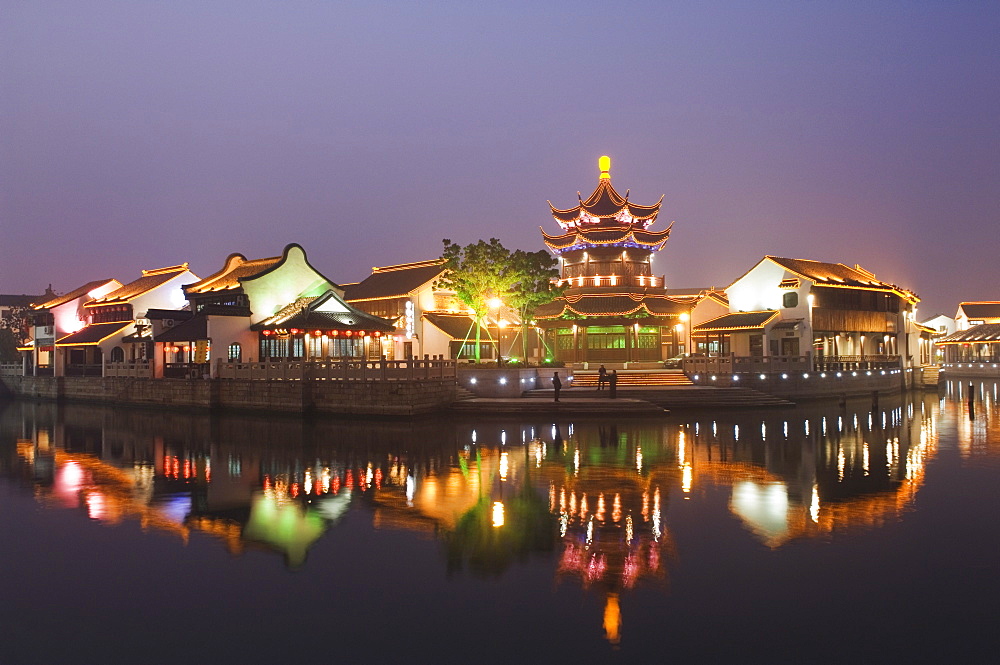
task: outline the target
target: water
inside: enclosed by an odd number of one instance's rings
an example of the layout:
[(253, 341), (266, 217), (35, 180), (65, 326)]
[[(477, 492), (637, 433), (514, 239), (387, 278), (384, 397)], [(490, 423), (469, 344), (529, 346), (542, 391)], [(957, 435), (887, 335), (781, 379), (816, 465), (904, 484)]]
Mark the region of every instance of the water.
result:
[(501, 419), (370, 422), (197, 415), (47, 404), (7, 403), (0, 414), (0, 664), (117, 663), (271, 663), (285, 660), (432, 663), (746, 662), (970, 662), (990, 659), (999, 643), (994, 618), (999, 600), (1000, 414), (996, 384), (976, 383), (977, 403), (970, 414), (967, 383), (883, 403), (823, 404), (777, 411), (680, 414), (658, 420), (525, 421)]

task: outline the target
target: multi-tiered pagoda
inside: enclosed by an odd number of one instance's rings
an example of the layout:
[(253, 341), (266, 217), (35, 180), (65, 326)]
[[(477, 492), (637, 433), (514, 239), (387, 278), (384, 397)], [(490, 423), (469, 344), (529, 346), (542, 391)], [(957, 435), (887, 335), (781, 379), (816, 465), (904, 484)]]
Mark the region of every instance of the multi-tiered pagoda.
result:
[(610, 157), (604, 156), (599, 159), (600, 177), (596, 189), (585, 201), (578, 192), (579, 204), (572, 208), (558, 209), (550, 204), (551, 214), (564, 232), (553, 236), (541, 230), (546, 245), (560, 260), (561, 272), (560, 283), (567, 287), (563, 297), (538, 309), (535, 314), (537, 325), (545, 330), (557, 360), (565, 362), (638, 363), (659, 361), (683, 351), (684, 329), (680, 318), (691, 305), (667, 297), (663, 277), (653, 274), (652, 257), (668, 240), (671, 228), (655, 231), (650, 229), (659, 214), (662, 198), (653, 205), (639, 205), (629, 201), (629, 190), (622, 197), (610, 183)]

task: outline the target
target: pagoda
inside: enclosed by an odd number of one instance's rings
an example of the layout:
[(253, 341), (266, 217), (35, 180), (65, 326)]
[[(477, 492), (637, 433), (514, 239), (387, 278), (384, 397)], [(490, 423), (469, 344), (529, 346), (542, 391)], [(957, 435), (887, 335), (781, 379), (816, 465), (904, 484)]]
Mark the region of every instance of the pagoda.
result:
[(561, 210), (549, 203), (552, 216), (563, 232), (552, 236), (541, 229), (545, 244), (560, 260), (560, 285), (567, 287), (563, 296), (535, 311), (536, 324), (544, 330), (556, 360), (564, 362), (633, 363), (656, 363), (684, 351), (683, 316), (691, 305), (667, 296), (663, 276), (653, 275), (652, 258), (668, 241), (672, 224), (661, 230), (651, 230), (660, 211), (663, 196), (654, 205), (639, 205), (629, 201), (629, 190), (622, 195), (611, 185), (610, 158), (603, 155), (599, 160), (600, 177), (596, 188), (585, 201), (578, 191), (578, 206)]

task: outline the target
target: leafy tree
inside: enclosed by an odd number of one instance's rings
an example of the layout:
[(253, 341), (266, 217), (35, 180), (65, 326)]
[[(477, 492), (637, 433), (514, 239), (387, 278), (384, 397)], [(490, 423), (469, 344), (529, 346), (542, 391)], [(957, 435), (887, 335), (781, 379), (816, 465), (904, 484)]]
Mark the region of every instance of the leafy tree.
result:
[(506, 302), (517, 311), (521, 322), (522, 352), (526, 363), (528, 358), (528, 329), (533, 315), (538, 306), (550, 302), (563, 293), (566, 287), (556, 286), (552, 279), (559, 277), (557, 260), (545, 251), (527, 252), (517, 249), (511, 256), (510, 263), (517, 280), (508, 292)]
[(5, 328), (0, 328), (0, 362), (13, 362), (20, 359), (20, 353), (17, 349), (18, 343), (10, 330)]
[(31, 311), (29, 307), (23, 306), (13, 308), (4, 316), (0, 318), (0, 360), (8, 362), (20, 360), (20, 355), (16, 348), (25, 344), (30, 338), (29, 327)]
[(460, 246), (447, 239), (443, 239), (444, 249), (442, 256), (445, 262), (446, 273), (435, 282), (435, 288), (454, 290), (457, 298), (472, 310), (476, 329), (475, 360), (480, 361), (481, 330), (488, 314), (490, 301), (494, 298), (503, 298), (517, 281), (517, 275), (511, 268), (511, 253), (494, 237), (487, 242), (481, 240), (474, 244)]

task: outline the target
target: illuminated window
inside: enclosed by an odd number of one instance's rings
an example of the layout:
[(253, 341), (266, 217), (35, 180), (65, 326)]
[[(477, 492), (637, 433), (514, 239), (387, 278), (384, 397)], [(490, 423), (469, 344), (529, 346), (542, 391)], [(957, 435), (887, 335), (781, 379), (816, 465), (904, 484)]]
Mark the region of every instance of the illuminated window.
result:
[(238, 343), (231, 343), (228, 348), (228, 361), (242, 362), (242, 358), (241, 345)]

